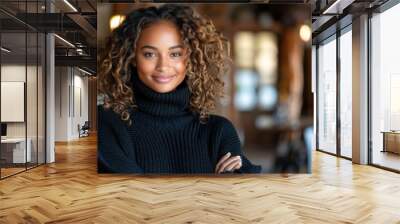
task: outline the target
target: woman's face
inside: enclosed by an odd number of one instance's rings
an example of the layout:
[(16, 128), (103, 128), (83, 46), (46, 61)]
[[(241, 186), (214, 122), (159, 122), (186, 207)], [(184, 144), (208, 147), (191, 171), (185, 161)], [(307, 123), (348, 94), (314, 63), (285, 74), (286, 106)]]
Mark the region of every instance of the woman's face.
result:
[(140, 80), (147, 86), (153, 90), (160, 93), (166, 93), (173, 90), (184, 80), (186, 73), (186, 49), (184, 48), (181, 36), (175, 24), (168, 21), (158, 21), (143, 29), (137, 42), (136, 51), (136, 66)]

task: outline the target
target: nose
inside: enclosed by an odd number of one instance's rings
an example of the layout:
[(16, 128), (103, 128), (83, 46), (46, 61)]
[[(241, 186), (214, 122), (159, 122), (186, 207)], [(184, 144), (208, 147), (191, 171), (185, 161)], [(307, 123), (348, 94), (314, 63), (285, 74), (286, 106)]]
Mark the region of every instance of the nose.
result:
[(169, 66), (169, 60), (167, 55), (163, 54), (160, 58), (159, 56), (159, 59), (157, 63), (157, 70), (161, 71), (165, 71)]

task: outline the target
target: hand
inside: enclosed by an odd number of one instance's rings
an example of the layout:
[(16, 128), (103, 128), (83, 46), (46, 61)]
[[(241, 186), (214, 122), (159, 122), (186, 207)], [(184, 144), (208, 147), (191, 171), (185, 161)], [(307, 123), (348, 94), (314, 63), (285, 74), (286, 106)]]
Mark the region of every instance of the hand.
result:
[(228, 172), (238, 169), (240, 169), (242, 165), (242, 161), (240, 155), (231, 157), (231, 153), (229, 152), (223, 156), (218, 162), (215, 169), (215, 173), (220, 174), (221, 172), (230, 171)]

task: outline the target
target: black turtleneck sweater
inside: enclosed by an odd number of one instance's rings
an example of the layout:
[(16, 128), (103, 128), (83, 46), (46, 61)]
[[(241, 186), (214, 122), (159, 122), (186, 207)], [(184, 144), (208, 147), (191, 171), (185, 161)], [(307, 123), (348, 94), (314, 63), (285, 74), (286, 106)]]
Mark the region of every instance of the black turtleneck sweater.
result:
[(228, 152), (231, 152), (232, 156), (240, 155), (242, 159), (242, 168), (234, 173), (257, 173), (261, 172), (261, 167), (253, 165), (242, 153), (240, 141), (234, 127), (230, 121), (220, 116), (210, 115), (206, 123), (200, 123), (199, 116), (189, 110), (190, 91), (184, 80), (174, 91), (167, 93), (157, 93), (145, 85), (134, 73), (132, 79), (132, 86), (138, 108), (130, 112), (132, 122), (130, 126), (111, 110), (106, 110), (100, 105), (98, 109), (98, 121), (99, 125), (98, 136), (98, 173), (210, 173), (214, 173), (216, 165), (220, 158)]

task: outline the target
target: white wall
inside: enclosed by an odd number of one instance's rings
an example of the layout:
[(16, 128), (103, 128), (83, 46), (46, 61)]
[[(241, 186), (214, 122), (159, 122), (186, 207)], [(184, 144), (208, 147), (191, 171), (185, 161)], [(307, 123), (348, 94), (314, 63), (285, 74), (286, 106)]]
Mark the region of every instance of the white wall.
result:
[[(28, 75), (32, 74), (36, 74), (36, 67), (32, 66), (28, 66), (15, 64), (1, 65), (1, 81), (11, 81), (26, 82), (25, 78), (26, 74), (26, 70)], [(7, 137), (25, 137), (25, 122), (7, 122)], [(27, 88), (27, 98), (28, 96), (27, 103), (29, 104), (34, 101), (35, 101), (36, 97), (36, 89)], [(27, 116), (28, 122), (35, 121), (36, 124), (36, 114), (28, 113)], [(35, 80), (33, 84), (30, 77), (28, 77), (30, 85), (37, 85)], [(29, 124), (27, 128), (33, 127), (33, 124)], [(32, 107), (33, 105), (36, 109), (36, 104), (29, 105)], [(7, 110), (7, 108), (1, 108), (1, 110)], [(30, 111), (33, 109), (30, 107)], [(36, 125), (34, 127), (36, 130)], [(32, 90), (33, 92), (29, 91)], [(28, 132), (29, 135), (29, 129)]]
[[(55, 108), (55, 120), (56, 125), (55, 138), (56, 141), (67, 141), (79, 138), (78, 128), (78, 124), (83, 125), (88, 119), (88, 78), (83, 76), (84, 74), (75, 68), (69, 67), (56, 67), (56, 77)], [(80, 110), (80, 105), (81, 107), (81, 113)]]
[(68, 94), (69, 90), (68, 91), (70, 81), (69, 73), (69, 69), (66, 67), (56, 67), (55, 70), (55, 141), (68, 141), (68, 121), (69, 113), (68, 115), (69, 104), (68, 102), (69, 98)]
[[(25, 82), (26, 69), (25, 64), (23, 65), (14, 64), (11, 64), (7, 65), (2, 65), (1, 68), (1, 81), (8, 82)], [(7, 122), (7, 135), (10, 137), (25, 137), (25, 126), (24, 122)], [(1, 108), (1, 111), (9, 109), (7, 108)], [(28, 67), (28, 70), (33, 69)], [(4, 97), (3, 95), (2, 98)]]
[[(3, 108), (1, 111), (1, 122), (24, 122), (25, 120), (24, 116), (25, 90), (25, 82), (9, 82), (1, 81), (1, 108)], [(36, 108), (36, 105), (33, 107)]]
[(25, 64), (23, 65), (13, 64), (15, 65), (10, 64), (8, 65), (2, 65), (1, 68), (2, 81), (21, 81), (25, 82), (25, 73), (26, 73), (25, 69)]

